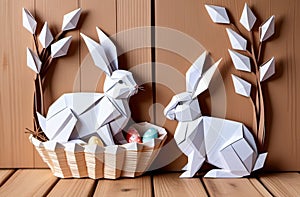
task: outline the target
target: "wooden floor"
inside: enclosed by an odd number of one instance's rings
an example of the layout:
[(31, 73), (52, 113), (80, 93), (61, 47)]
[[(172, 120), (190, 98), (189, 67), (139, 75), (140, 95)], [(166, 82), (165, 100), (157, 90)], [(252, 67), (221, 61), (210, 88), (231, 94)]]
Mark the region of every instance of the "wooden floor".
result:
[(201, 177), (189, 179), (178, 179), (179, 173), (174, 173), (155, 175), (147, 175), (132, 179), (106, 180), (78, 179), (60, 179), (53, 176), (49, 170), (45, 169), (21, 169), (17, 170), (3, 169), (0, 172), (0, 196), (114, 196), (128, 196), (132, 197), (153, 196), (181, 196), (185, 197), (192, 196), (249, 196), (253, 197), (258, 196), (277, 196), (281, 197), (288, 196), (300, 196), (300, 175), (298, 172), (280, 173), (275, 173), (263, 174), (256, 177), (237, 179), (206, 179)]

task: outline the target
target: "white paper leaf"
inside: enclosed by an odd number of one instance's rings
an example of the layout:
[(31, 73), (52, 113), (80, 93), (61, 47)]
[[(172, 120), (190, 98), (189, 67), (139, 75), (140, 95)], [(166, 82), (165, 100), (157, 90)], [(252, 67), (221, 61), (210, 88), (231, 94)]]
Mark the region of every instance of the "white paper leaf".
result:
[(54, 58), (55, 58), (66, 55), (68, 51), (72, 38), (72, 36), (68, 36), (68, 37), (62, 39), (58, 41), (51, 45), (51, 57)]
[(102, 70), (109, 76), (111, 76), (112, 72), (112, 70), (110, 66), (109, 67), (109, 62), (107, 58), (104, 50), (102, 46), (101, 45), (90, 38), (82, 33), (80, 33), (81, 36), (85, 42), (89, 51), (96, 66), (100, 68)]
[(27, 9), (23, 8), (22, 9), (22, 13), (23, 25), (30, 33), (34, 34), (36, 30), (37, 22), (35, 20), (33, 16)]
[(249, 72), (251, 72), (251, 67), (250, 58), (237, 52), (233, 51), (229, 49), (228, 50), (230, 55), (235, 68), (238, 70)]
[(251, 88), (251, 84), (248, 82), (232, 74), (232, 78), (235, 90), (236, 93), (246, 97), (250, 97)]
[(193, 93), (192, 98), (194, 98), (196, 97), (207, 89), (208, 89), (209, 85), (214, 74), (218, 66), (222, 59), (222, 58), (215, 63), (205, 72), (203, 74), (200, 79), (196, 89)]
[(261, 82), (266, 80), (271, 77), (271, 76), (275, 74), (275, 59), (273, 56), (271, 59), (266, 62), (262, 65), (260, 67), (260, 71), (259, 69), (260, 75), (260, 80)]
[(47, 48), (51, 43), (53, 41), (53, 37), (51, 32), (49, 28), (48, 29), (48, 25), (47, 22), (45, 22), (43, 27), (39, 36), (39, 40), (41, 44), (44, 47), (42, 48)]
[(254, 25), (256, 21), (256, 18), (252, 11), (247, 4), (248, 3), (245, 3), (243, 11), (240, 19), (240, 23), (249, 31), (251, 31), (251, 30)]
[(118, 58), (116, 46), (114, 44), (106, 35), (100, 28), (96, 27), (96, 28), (100, 43), (104, 50), (106, 55), (109, 62), (113, 67), (114, 70), (117, 70), (118, 68)]
[(81, 12), (81, 8), (79, 8), (75, 10), (71, 12), (70, 11), (67, 15), (66, 13), (63, 18), (62, 31), (70, 30), (76, 28), (78, 22), (80, 17)]
[(275, 17), (274, 15), (272, 16), (260, 26), (260, 42), (262, 42), (266, 40), (272, 36), (275, 32)]
[(211, 5), (205, 5), (205, 7), (210, 17), (214, 23), (218, 23), (229, 24), (230, 22), (230, 21), (227, 14), (226, 9), (223, 7)]
[(227, 33), (231, 44), (232, 48), (237, 50), (241, 50), (245, 51), (247, 46), (247, 40), (245, 39), (240, 35), (231, 29), (230, 28), (226, 28)]
[(34, 72), (38, 74), (40, 71), (42, 63), (39, 58), (31, 49), (27, 48), (27, 66), (33, 70)]

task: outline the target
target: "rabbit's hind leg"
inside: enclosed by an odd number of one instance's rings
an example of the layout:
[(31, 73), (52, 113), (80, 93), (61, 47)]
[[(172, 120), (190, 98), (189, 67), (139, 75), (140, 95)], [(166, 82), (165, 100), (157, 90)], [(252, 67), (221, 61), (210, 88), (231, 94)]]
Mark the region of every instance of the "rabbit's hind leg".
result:
[(187, 171), (186, 171), (182, 174), (181, 174), (180, 178), (190, 178), (194, 176), (201, 167), (205, 160), (205, 156), (204, 158), (199, 152), (193, 151), (188, 155), (188, 163), (185, 167)]
[(240, 158), (238, 154), (234, 149), (232, 145), (234, 144), (232, 144), (221, 150), (220, 152), (223, 157), (223, 164), (222, 169), (214, 169), (209, 171), (204, 177), (209, 178), (237, 178), (249, 175), (250, 174), (246, 168), (243, 162)]

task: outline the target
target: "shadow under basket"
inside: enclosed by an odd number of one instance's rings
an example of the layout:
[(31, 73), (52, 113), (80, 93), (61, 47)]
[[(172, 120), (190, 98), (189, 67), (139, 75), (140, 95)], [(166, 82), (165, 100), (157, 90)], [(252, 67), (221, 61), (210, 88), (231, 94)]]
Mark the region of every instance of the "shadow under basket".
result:
[(160, 136), (145, 143), (129, 143), (121, 145), (114, 145), (103, 147), (101, 147), (95, 144), (89, 145), (84, 145), (76, 143), (68, 143), (64, 144), (54, 141), (50, 141), (42, 142), (32, 136), (29, 137), (30, 142), (33, 144), (43, 160), (49, 167), (54, 175), (61, 178), (78, 178), (89, 177), (93, 179), (105, 178), (108, 179), (116, 179), (120, 177), (134, 177), (142, 175), (150, 166), (158, 154), (167, 137), (167, 133), (165, 129), (149, 123), (145, 122), (139, 123), (130, 126), (140, 131), (141, 136), (148, 128), (156, 128)]

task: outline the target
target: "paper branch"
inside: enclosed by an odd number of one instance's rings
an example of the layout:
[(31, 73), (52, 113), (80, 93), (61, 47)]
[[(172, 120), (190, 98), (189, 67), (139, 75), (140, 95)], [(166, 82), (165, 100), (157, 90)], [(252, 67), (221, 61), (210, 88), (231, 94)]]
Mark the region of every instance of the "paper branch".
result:
[(272, 16), (260, 26), (260, 42), (266, 41), (269, 38), (275, 33), (275, 17), (274, 15)]
[(251, 67), (250, 58), (237, 52), (233, 51), (229, 49), (228, 50), (230, 55), (233, 63), (236, 69), (239, 70), (249, 72), (251, 72)]
[(39, 74), (40, 70), (41, 70), (42, 63), (39, 58), (31, 49), (27, 48), (27, 66), (32, 69), (35, 73)]
[(245, 51), (247, 46), (247, 40), (237, 33), (231, 29), (230, 28), (226, 28), (227, 33), (231, 44), (232, 48), (237, 50), (241, 50)]
[(235, 91), (236, 93), (246, 97), (250, 97), (251, 88), (251, 84), (244, 80), (232, 74), (232, 80), (234, 85)]
[(230, 21), (227, 14), (226, 9), (223, 7), (211, 5), (205, 5), (205, 7), (210, 17), (214, 23), (218, 23), (229, 24), (230, 22)]
[(260, 71), (260, 82), (267, 80), (269, 78), (275, 74), (275, 59), (273, 56), (271, 59), (266, 62), (262, 65), (261, 64)]
[(24, 8), (22, 8), (22, 13), (23, 25), (31, 34), (35, 34), (37, 23), (34, 18), (32, 14), (26, 9)]
[(76, 28), (78, 22), (81, 14), (81, 8), (79, 8), (67, 14), (65, 14), (63, 18), (62, 31), (65, 31), (70, 30)]
[(243, 11), (240, 19), (240, 23), (249, 31), (251, 31), (252, 27), (253, 27), (256, 21), (256, 18), (252, 11), (248, 6), (247, 3), (245, 3)]
[(54, 58), (60, 57), (66, 55), (68, 51), (72, 38), (72, 36), (68, 36), (68, 37), (62, 39), (51, 45), (51, 57)]

